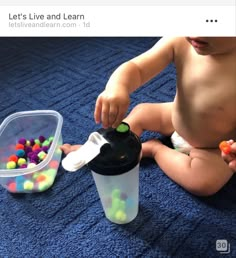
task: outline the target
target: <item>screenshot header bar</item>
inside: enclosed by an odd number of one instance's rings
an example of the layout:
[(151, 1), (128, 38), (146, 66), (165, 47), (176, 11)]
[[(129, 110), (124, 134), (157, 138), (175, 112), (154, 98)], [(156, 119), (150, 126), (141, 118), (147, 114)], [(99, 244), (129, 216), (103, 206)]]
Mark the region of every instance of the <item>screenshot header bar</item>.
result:
[(179, 1), (173, 0), (115, 0), (87, 0), (32, 0), (20, 0), (22, 1), (16, 0), (1, 0), (0, 6), (20, 6), (49, 6), (51, 5), (56, 6), (65, 5), (69, 6), (73, 5), (74, 6), (131, 6), (150, 6), (148, 5), (155, 6), (235, 6), (235, 0), (177, 0)]
[(141, 6), (137, 5), (133, 6), (73, 6), (2, 6), (0, 9), (0, 36), (96, 36), (162, 36), (166, 35), (185, 36), (197, 36), (236, 36), (236, 9), (232, 6), (162, 6), (153, 6), (149, 5)]

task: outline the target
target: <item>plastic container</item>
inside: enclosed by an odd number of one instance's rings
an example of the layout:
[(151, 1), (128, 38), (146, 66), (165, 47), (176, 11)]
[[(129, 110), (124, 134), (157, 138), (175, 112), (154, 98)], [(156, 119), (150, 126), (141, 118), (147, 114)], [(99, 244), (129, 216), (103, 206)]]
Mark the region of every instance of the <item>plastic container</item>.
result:
[(91, 170), (103, 208), (106, 217), (111, 221), (118, 224), (125, 224), (130, 222), (138, 215), (139, 197), (139, 165), (141, 153), (141, 143), (139, 139), (129, 128), (128, 124), (122, 123), (118, 128), (100, 129), (98, 132), (106, 139), (108, 143), (104, 144), (101, 148), (100, 154), (96, 156), (93, 160), (88, 163), (88, 165)]
[[(27, 111), (14, 113), (5, 119), (0, 126), (0, 184), (10, 192), (19, 193), (24, 193), (41, 192), (47, 190), (54, 182), (60, 162), (61, 156), (61, 151), (59, 147), (62, 143), (62, 139), (61, 130), (63, 122), (63, 118), (58, 112), (51, 110), (36, 110), (34, 111)], [(41, 162), (35, 166), (30, 168), (23, 168), (7, 169), (6, 164), (8, 161), (8, 157), (14, 154), (16, 145), (19, 139), (23, 138), (28, 139), (36, 139), (40, 136), (47, 138), (53, 139), (49, 146), (46, 157)]]

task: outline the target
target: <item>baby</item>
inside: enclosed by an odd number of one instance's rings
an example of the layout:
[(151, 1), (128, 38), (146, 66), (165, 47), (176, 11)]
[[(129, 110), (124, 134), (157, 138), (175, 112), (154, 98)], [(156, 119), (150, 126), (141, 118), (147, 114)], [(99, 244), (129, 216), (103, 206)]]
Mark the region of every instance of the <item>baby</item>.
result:
[[(104, 90), (97, 98), (94, 115), (96, 123), (102, 123), (103, 127), (117, 127), (123, 119), (129, 124), (133, 132), (140, 136), (145, 130), (154, 131), (171, 137), (176, 150), (163, 145), (158, 139), (152, 139), (142, 144), (142, 156), (153, 158), (166, 175), (185, 189), (195, 195), (206, 196), (214, 194), (226, 184), (232, 176), (235, 168), (230, 159), (222, 154), (218, 147), (221, 140), (236, 139), (236, 37), (192, 37), (182, 38), (162, 38), (151, 49), (119, 66), (111, 76)], [(137, 105), (125, 119), (124, 118), (130, 103), (130, 94), (162, 71), (171, 62), (175, 63), (177, 74), (177, 86), (176, 95), (173, 102), (165, 103), (145, 103)], [(65, 143), (61, 148), (66, 154), (78, 148)]]

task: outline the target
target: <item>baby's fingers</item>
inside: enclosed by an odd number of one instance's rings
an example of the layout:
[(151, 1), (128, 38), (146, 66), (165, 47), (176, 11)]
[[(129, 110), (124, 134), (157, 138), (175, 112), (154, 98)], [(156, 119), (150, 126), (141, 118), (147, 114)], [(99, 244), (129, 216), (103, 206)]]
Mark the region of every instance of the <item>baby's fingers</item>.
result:
[(119, 108), (117, 113), (116, 118), (113, 123), (112, 126), (114, 128), (118, 127), (124, 118), (125, 117), (126, 109), (122, 108)]
[(222, 150), (221, 155), (225, 162), (230, 163), (233, 159), (232, 155), (228, 154), (225, 154)]
[(117, 120), (118, 110), (119, 110), (118, 106), (113, 104), (114, 105), (110, 105), (108, 118), (109, 120), (108, 126), (111, 127), (112, 127), (116, 120)]
[(101, 123), (101, 119), (102, 105), (102, 100), (99, 96), (96, 101), (94, 113), (94, 117), (95, 121), (97, 124)]
[(101, 115), (101, 121), (104, 128), (108, 128), (109, 126), (109, 117), (110, 105), (106, 102), (104, 102), (102, 106)]
[(236, 171), (236, 159), (232, 160), (229, 164), (229, 166), (235, 173)]
[(231, 152), (235, 154), (236, 154), (236, 142), (235, 142), (231, 144)]

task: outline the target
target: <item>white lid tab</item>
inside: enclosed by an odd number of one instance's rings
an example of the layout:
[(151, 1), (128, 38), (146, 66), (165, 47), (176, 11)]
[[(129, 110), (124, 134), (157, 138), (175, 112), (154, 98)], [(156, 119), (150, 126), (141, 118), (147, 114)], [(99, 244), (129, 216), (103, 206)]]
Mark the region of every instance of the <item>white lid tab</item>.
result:
[(62, 161), (62, 165), (65, 170), (72, 172), (74, 172), (82, 167), (88, 163), (92, 160), (99, 154), (100, 154), (101, 148), (104, 144), (109, 144), (109, 143), (101, 134), (97, 132), (94, 132), (89, 135), (88, 139), (78, 150), (70, 152)]

